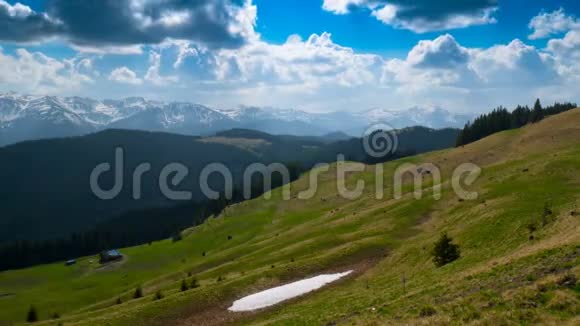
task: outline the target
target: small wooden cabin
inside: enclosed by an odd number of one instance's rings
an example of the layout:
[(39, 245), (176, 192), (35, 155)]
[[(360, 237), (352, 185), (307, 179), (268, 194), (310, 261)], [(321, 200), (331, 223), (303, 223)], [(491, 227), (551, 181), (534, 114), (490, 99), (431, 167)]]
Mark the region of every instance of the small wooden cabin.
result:
[(117, 250), (107, 250), (109, 251), (104, 251), (100, 253), (100, 263), (103, 264), (110, 262), (122, 260), (123, 259), (123, 255)]

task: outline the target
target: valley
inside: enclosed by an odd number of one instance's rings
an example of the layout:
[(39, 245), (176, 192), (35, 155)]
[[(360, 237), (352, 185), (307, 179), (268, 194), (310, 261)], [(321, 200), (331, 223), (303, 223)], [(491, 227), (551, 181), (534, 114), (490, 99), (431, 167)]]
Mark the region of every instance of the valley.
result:
[[(178, 189), (192, 193), (190, 202), (203, 202), (208, 200), (200, 186), (200, 173), (205, 166), (214, 163), (225, 164), (232, 173), (234, 183), (240, 191), (245, 168), (254, 163), (270, 164), (277, 163), (285, 164), (295, 178), (315, 164), (335, 161), (338, 154), (345, 154), (350, 160), (364, 162), (369, 159), (364, 152), (359, 138), (329, 141), (323, 137), (279, 136), (243, 129), (221, 132), (209, 137), (187, 136), (167, 133), (126, 130), (108, 130), (84, 136), (26, 142), (0, 148), (0, 177), (3, 181), (3, 186), (0, 190), (0, 222), (4, 226), (0, 231), (0, 241), (57, 239), (72, 234), (90, 230), (113, 219), (122, 220), (130, 214), (135, 219), (143, 218), (143, 210), (173, 207), (189, 203), (183, 200), (169, 200), (159, 187), (161, 171), (170, 164), (178, 162), (188, 169), (187, 175)], [(404, 156), (453, 146), (459, 130), (451, 129), (434, 130), (422, 127), (401, 129), (398, 134), (399, 143), (397, 155)], [(116, 197), (103, 201), (95, 195), (90, 183), (91, 172), (100, 164), (107, 163), (115, 165), (117, 148), (123, 149), (122, 187)], [(133, 194), (134, 171), (142, 163), (149, 163), (152, 169), (142, 176), (140, 199), (135, 201)], [(100, 175), (100, 189), (112, 189), (116, 173), (110, 172)], [(207, 182), (217, 191), (223, 191), (223, 182), (218, 175), (211, 175)], [(191, 224), (195, 218), (182, 214), (176, 224), (182, 225), (184, 220)], [(398, 156), (389, 154), (375, 160), (392, 160)], [(36, 205), (27, 205), (33, 199)], [(31, 229), (29, 224), (39, 227)]]

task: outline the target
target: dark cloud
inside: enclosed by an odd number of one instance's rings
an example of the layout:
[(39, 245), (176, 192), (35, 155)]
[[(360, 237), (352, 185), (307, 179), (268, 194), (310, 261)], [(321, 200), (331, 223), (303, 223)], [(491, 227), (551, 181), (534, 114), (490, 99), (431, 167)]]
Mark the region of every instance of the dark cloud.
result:
[(445, 30), (457, 28), (462, 28), (475, 25), (488, 24), (496, 21), (491, 15), (497, 8), (497, 0), (472, 0), (468, 1), (450, 0), (439, 1), (423, 0), (414, 1), (406, 0), (391, 0), (385, 6), (374, 8), (373, 15), (386, 24), (399, 28), (411, 30), (419, 33), (437, 30)]
[(12, 6), (4, 1), (0, 0), (0, 40), (16, 42), (29, 42), (56, 35), (62, 31), (62, 26), (54, 21), (50, 20), (46, 15), (33, 12), (26, 7), (17, 5)]
[(412, 30), (416, 32), (423, 32), (463, 27), (480, 24), (489, 23), (494, 20), (489, 16), (498, 6), (498, 0), (368, 0), (364, 1), (348, 0), (339, 5), (335, 2), (331, 3), (330, 0), (325, 0), (323, 7), (327, 10), (342, 14), (346, 11), (351, 12), (357, 10), (366, 10), (370, 9), (375, 17), (385, 23), (400, 28)]
[(4, 27), (0, 33), (0, 39), (10, 41), (30, 41), (52, 36), (63, 38), (76, 45), (96, 47), (101, 46), (125, 46), (139, 44), (157, 44), (168, 38), (190, 40), (200, 42), (210, 47), (233, 48), (241, 46), (244, 42), (243, 37), (229, 31), (234, 19), (232, 8), (241, 6), (241, 0), (73, 0), (48, 0), (46, 13), (31, 13), (18, 17), (10, 14), (8, 9), (3, 10), (0, 5), (0, 26)]
[(496, 8), (498, 4), (498, 0), (440, 0), (436, 1), (432, 0), (392, 0), (387, 2), (400, 8), (396, 17), (401, 20), (410, 20), (440, 21), (447, 20), (455, 16), (463, 16), (480, 15), (484, 11)]

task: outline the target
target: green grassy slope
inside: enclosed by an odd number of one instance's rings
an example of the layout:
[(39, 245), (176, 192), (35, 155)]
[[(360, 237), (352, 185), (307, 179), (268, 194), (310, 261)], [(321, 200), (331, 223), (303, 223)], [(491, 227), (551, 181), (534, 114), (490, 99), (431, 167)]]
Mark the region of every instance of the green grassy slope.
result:
[[(358, 179), (368, 182), (364, 196), (352, 201), (337, 196), (335, 167), (321, 175), (318, 194), (307, 202), (297, 199), (296, 194), (308, 186), (308, 175), (292, 184), (292, 201), (281, 201), (281, 189), (274, 190), (272, 200), (261, 198), (231, 207), (220, 217), (187, 231), (183, 240), (175, 243), (167, 241), (121, 250), (129, 257), (121, 263), (101, 268), (94, 257), (85, 258), (72, 268), (57, 264), (0, 273), (0, 323), (23, 322), (30, 304), (34, 304), (45, 322), (83, 325), (196, 324), (248, 323), (301, 325), (306, 324), (382, 324), (386, 323), (437, 324), (471, 322), (478, 324), (516, 323), (576, 323), (580, 314), (580, 287), (562, 279), (569, 274), (580, 276), (580, 108), (545, 120), (538, 124), (499, 134), (461, 148), (427, 154), (384, 164), (385, 200), (374, 199), (374, 167), (349, 175), (348, 184), (352, 187)], [(324, 271), (342, 271), (355, 268), (353, 276), (316, 293), (258, 313), (234, 314), (226, 310), (233, 300), (261, 289)], [(405, 188), (408, 193), (400, 200), (392, 199), (392, 172), (403, 162), (436, 164), (443, 171), (442, 200), (434, 200), (428, 189), (421, 200), (413, 199), (409, 184)], [(449, 178), (453, 169), (463, 162), (472, 162), (483, 167), (482, 175), (469, 189), (480, 193), (476, 201), (459, 201), (451, 188)], [(442, 232), (448, 232), (461, 247), (462, 258), (442, 268), (435, 268), (428, 251)], [(193, 278), (200, 280), (200, 288), (179, 292), (180, 280)], [(141, 284), (146, 297), (131, 300), (134, 289)], [(153, 301), (154, 292), (163, 290), (164, 299)], [(543, 220), (542, 214), (547, 203), (553, 212)], [(531, 240), (528, 227), (532, 222), (537, 228)], [(55, 311), (62, 316), (57, 322), (48, 320)], [(425, 185), (433, 184), (431, 178), (426, 176)], [(124, 303), (115, 304), (119, 296)]]

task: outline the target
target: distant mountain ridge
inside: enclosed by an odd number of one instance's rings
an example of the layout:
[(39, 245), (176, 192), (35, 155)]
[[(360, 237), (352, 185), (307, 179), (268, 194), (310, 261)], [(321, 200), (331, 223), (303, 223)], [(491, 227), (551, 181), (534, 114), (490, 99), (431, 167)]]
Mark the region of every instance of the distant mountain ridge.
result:
[(251, 129), (277, 135), (320, 136), (340, 131), (351, 136), (360, 136), (368, 126), (379, 122), (386, 123), (394, 128), (401, 128), (420, 125), (431, 128), (462, 127), (470, 117), (454, 114), (441, 108), (412, 108), (408, 110), (395, 110), (374, 109), (359, 113), (346, 112), (310, 113), (294, 109), (281, 109), (269, 107), (256, 107), (242, 106), (236, 109), (223, 110), (186, 102), (164, 102), (149, 100), (139, 97), (132, 97), (120, 100), (105, 100), (101, 101), (90, 98), (24, 95), (12, 92), (0, 95), (0, 146), (28, 140), (84, 135), (106, 129), (123, 129), (153, 131), (162, 131), (187, 135), (207, 135), (230, 129)]
[(471, 119), (471, 116), (465, 115), (454, 114), (440, 107), (430, 107), (424, 108), (415, 106), (406, 110), (388, 110), (375, 108), (365, 112), (364, 115), (371, 121), (380, 121), (388, 123), (396, 128), (401, 128), (413, 126), (421, 126), (438, 129), (447, 127), (456, 128), (461, 128), (467, 121)]

